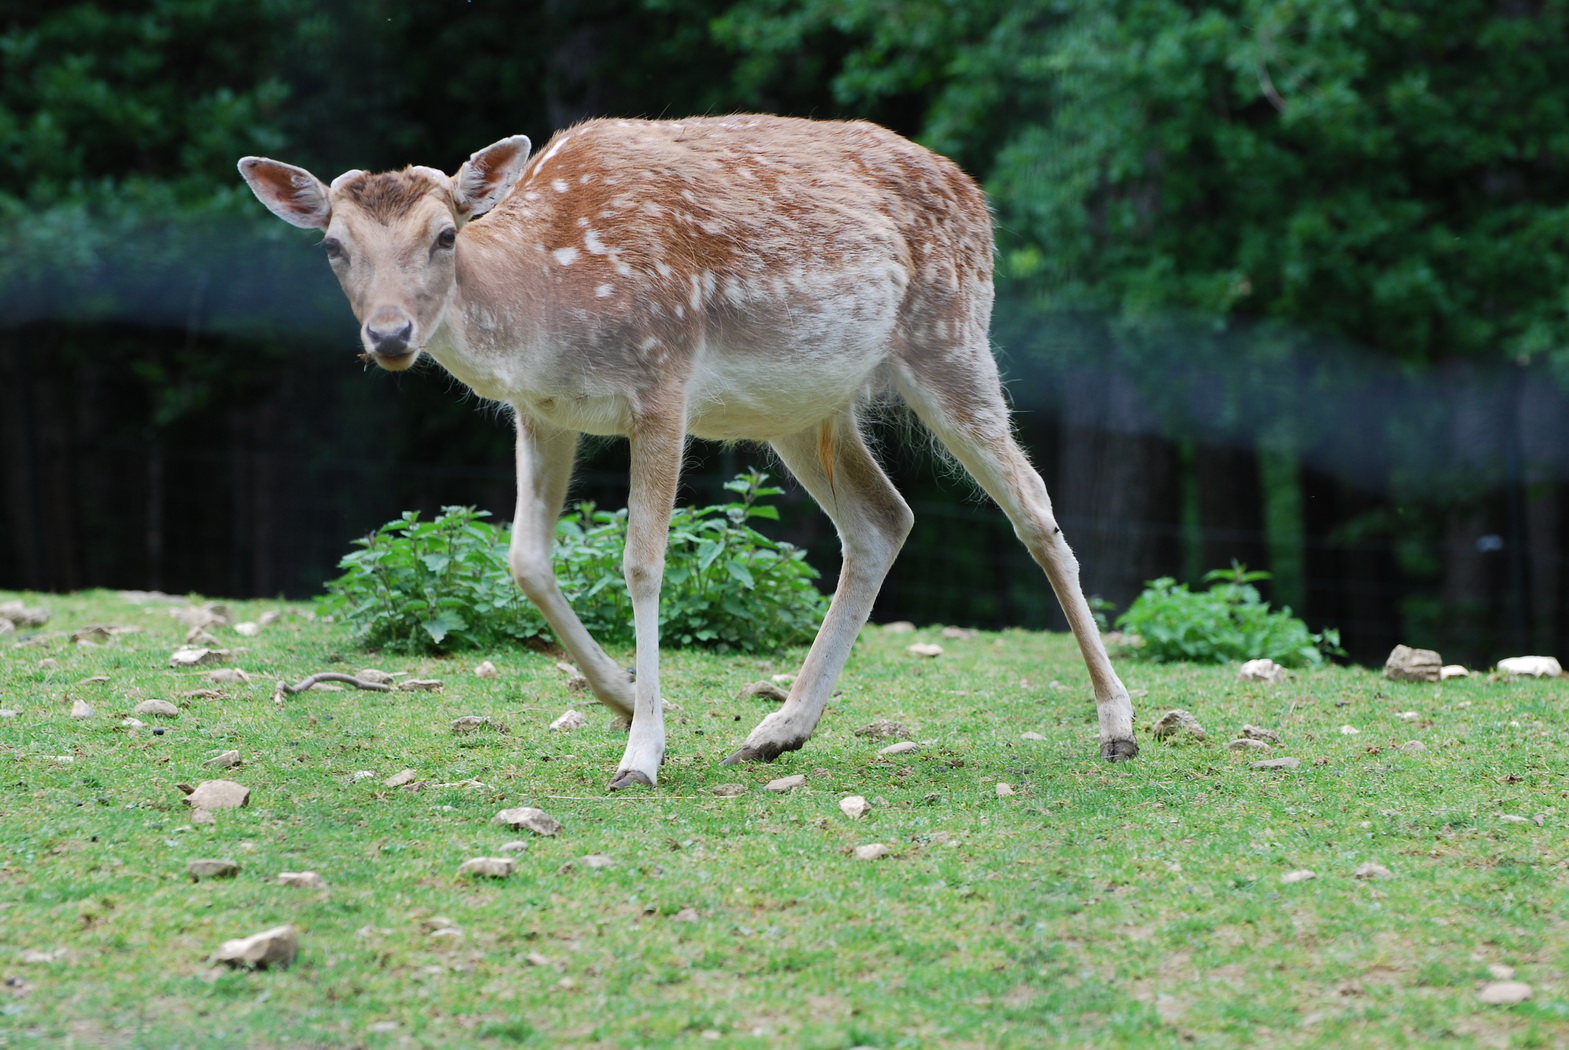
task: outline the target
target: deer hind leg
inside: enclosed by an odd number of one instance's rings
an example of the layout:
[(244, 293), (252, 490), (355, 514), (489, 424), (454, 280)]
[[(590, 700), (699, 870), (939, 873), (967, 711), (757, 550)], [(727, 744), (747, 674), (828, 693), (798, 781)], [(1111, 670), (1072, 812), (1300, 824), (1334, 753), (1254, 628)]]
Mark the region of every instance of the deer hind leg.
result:
[(1127, 691), (1113, 669), (1080, 586), (1078, 564), (1055, 519), (1045, 485), (1015, 441), (990, 348), (982, 344), (966, 352), (929, 354), (919, 375), (906, 363), (896, 369), (895, 386), (911, 408), (1006, 513), (1018, 536), (1045, 573), (1061, 605), (1087, 665), (1097, 706), (1101, 756), (1108, 761), (1128, 760), (1138, 754), (1132, 731), (1133, 711)]
[(512, 574), (526, 595), (544, 617), (585, 676), (597, 698), (620, 717), (630, 721), (633, 715), (633, 686), (627, 675), (596, 643), (561, 592), (552, 564), (552, 546), (557, 524), (568, 487), (579, 435), (529, 418), (520, 412), (517, 417), (517, 467), (518, 495), (509, 558)]
[(783, 706), (763, 719), (736, 753), (724, 760), (724, 765), (756, 760), (770, 761), (782, 752), (800, 748), (815, 730), (860, 628), (865, 624), (884, 579), (911, 528), (913, 517), (909, 508), (868, 451), (859, 432), (853, 411), (849, 409), (818, 426), (772, 443), (780, 458), (832, 519), (842, 541), (843, 564), (837, 588), (826, 617)]
[(609, 790), (618, 790), (636, 785), (653, 786), (665, 754), (665, 731), (659, 685), (659, 602), (671, 517), (678, 485), (685, 440), (684, 417), (678, 412), (650, 416), (639, 421), (631, 436), (631, 484), (628, 501), (628, 532), (623, 568), (633, 605), (636, 646), (633, 714), (627, 747)]

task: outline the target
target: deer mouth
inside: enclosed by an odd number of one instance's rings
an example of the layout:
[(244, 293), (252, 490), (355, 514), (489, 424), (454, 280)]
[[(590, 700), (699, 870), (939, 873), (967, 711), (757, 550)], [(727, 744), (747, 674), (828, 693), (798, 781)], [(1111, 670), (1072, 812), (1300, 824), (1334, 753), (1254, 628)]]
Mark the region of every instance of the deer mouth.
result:
[(406, 370), (414, 364), (420, 352), (418, 348), (410, 348), (401, 352), (396, 353), (372, 352), (361, 353), (359, 356), (362, 361), (375, 364), (384, 370), (398, 372)]

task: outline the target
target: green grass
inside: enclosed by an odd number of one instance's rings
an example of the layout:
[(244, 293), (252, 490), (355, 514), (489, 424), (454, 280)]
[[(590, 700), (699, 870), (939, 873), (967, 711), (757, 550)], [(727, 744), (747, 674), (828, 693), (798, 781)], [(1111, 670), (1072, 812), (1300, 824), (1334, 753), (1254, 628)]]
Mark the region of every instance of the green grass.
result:
[[(1144, 725), (1172, 706), (1191, 709), (1212, 733), (1208, 745), (1165, 748), (1143, 734), (1140, 759), (1117, 767), (1098, 762), (1086, 677), (1069, 637), (1010, 631), (961, 640), (866, 630), (816, 739), (772, 765), (730, 770), (717, 765), (768, 708), (732, 699), (740, 685), (797, 662), (668, 652), (664, 666), (671, 753), (656, 791), (605, 795), (625, 739), (553, 668), (555, 657), (520, 650), (421, 660), (356, 652), (341, 628), (306, 620), (303, 606), (235, 602), (236, 620), (280, 608), (286, 615), (253, 639), (214, 630), (255, 680), (211, 698), (180, 696), (211, 684), (165, 664), (185, 632), (164, 610), (101, 593), (24, 597), (55, 612), (47, 627), (0, 641), (0, 707), (22, 710), (0, 728), (0, 1046), (251, 1047), (1272, 1047), (1566, 1046), (1569, 1038), (1564, 681), (1393, 685), (1362, 669), (1315, 670), (1277, 688), (1239, 684), (1233, 668), (1120, 662)], [(369, 666), (445, 680), (441, 693), (309, 692), (273, 704), (274, 680)], [(283, 972), (218, 972), (206, 959), (221, 941), (287, 921), (302, 929), (300, 958)], [(251, 805), (194, 826), (175, 784), (228, 775), (252, 789)], [(1244, 721), (1279, 729), (1296, 771), (1261, 771), (1221, 745)], [(511, 879), (480, 884), (455, 878), (456, 867), (514, 837), (531, 837)], [(916, 754), (884, 759), (852, 730), (876, 718), (902, 719), (926, 745)], [(1516, 1007), (1483, 1007), (1476, 996), (1492, 965), (1512, 965), (1536, 995)], [(499, 808), (536, 804), (565, 825), (555, 839), (516, 834), (488, 822)], [(180, 717), (132, 733), (120, 721), (140, 699), (176, 701)], [(237, 879), (191, 884), (184, 865), (198, 856), (237, 859)], [(142, 627), (96, 649), (72, 644), (70, 630), (93, 621)], [(408, 766), (431, 784), (477, 779), (484, 786), (386, 790), (380, 780)], [(467, 713), (503, 720), (512, 732), (453, 736), (449, 721)], [(276, 885), (277, 872), (311, 869), (331, 882), (325, 893)], [(552, 735), (547, 724), (569, 705), (590, 711), (588, 727)], [(245, 764), (225, 775), (200, 764), (217, 749), (239, 749)], [(807, 787), (782, 797), (761, 789), (771, 777), (805, 772)], [(875, 803), (864, 821), (846, 820), (836, 803), (854, 793)], [(462, 937), (430, 937), (421, 923), (437, 915), (457, 923)], [(889, 858), (857, 862), (848, 851), (870, 841), (892, 846)], [(904, 652), (912, 640), (939, 641), (947, 652), (933, 661)], [(1365, 860), (1392, 868), (1392, 880), (1353, 879)], [(751, 789), (735, 800), (712, 796), (712, 786), (740, 780)], [(471, 674), (483, 657), (502, 670), (496, 681)], [(573, 862), (594, 852), (614, 858), (606, 870)], [(87, 721), (68, 717), (75, 698), (97, 708)], [(1314, 869), (1315, 880), (1283, 885), (1282, 873)], [(24, 962), (22, 952), (64, 952), (55, 962)]]

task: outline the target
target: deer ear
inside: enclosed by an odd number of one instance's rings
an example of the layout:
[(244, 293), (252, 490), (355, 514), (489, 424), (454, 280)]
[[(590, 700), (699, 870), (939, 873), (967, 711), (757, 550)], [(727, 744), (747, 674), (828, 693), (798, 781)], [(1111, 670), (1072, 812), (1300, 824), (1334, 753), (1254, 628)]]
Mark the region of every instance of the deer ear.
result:
[(270, 211), (292, 225), (303, 228), (326, 229), (331, 216), (327, 187), (305, 169), (264, 158), (246, 157), (239, 162), (239, 171), (255, 194)]
[(526, 136), (516, 135), (499, 141), (471, 155), (451, 180), (454, 201), (461, 216), (468, 220), (490, 210), (503, 199), (516, 183), (530, 154), (531, 142)]

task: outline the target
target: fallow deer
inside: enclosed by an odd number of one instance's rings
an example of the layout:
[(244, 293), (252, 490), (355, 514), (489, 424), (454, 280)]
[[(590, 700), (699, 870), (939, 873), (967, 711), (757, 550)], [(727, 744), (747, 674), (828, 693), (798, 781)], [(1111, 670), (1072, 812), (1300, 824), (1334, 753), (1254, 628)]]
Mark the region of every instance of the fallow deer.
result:
[[(426, 166), (379, 174), (350, 170), (326, 185), (302, 168), (252, 156), (239, 161), (240, 172), (265, 206), (292, 225), (324, 231), (323, 247), (357, 317), (365, 356), (386, 370), (403, 371), (427, 353), (480, 396), (511, 406), (516, 418), (518, 498), (510, 551), (511, 572), (577, 663), (598, 699), (631, 722), (628, 744), (609, 789), (655, 784), (666, 745), (659, 686), (658, 607), (667, 537), (687, 437), (767, 443), (835, 523), (844, 563), (828, 612), (783, 706), (763, 719), (726, 763), (768, 760), (807, 742), (912, 523), (912, 513), (863, 442), (857, 411), (875, 394), (895, 392), (1001, 507), (1054, 589), (1086, 662), (1098, 710), (1101, 757), (1115, 761), (1136, 755), (1130, 699), (1107, 656), (1042, 480), (1015, 442), (989, 341), (995, 243), (983, 191), (952, 162), (872, 123), (736, 116), (667, 121), (593, 120), (559, 132), (532, 161), (527, 137), (508, 137), (473, 154), (452, 177)], [(594, 641), (563, 597), (551, 567), (551, 545), (581, 433), (629, 437), (631, 466), (625, 574), (634, 607), (635, 674), (629, 677)]]

